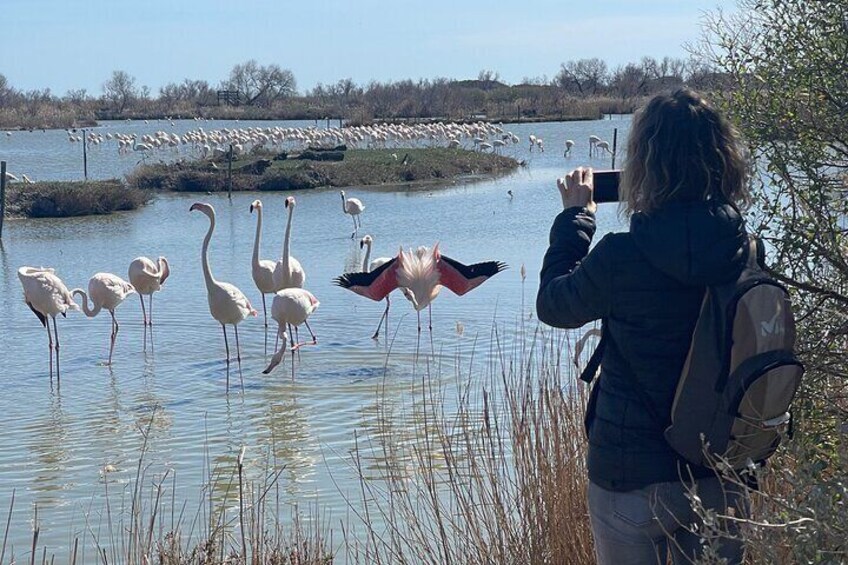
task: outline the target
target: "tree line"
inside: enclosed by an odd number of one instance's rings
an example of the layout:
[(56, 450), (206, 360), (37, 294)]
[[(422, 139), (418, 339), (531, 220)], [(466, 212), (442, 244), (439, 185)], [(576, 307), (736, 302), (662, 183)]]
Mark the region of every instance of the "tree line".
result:
[(126, 71), (117, 69), (103, 84), (101, 92), (96, 94), (80, 89), (69, 90), (64, 96), (57, 96), (48, 89), (23, 91), (15, 88), (0, 73), (0, 127), (69, 127), (100, 119), (191, 117), (262, 119), (305, 119), (344, 118), (359, 123), (379, 120), (427, 118), (516, 120), (596, 118), (605, 113), (630, 113), (647, 97), (657, 92), (685, 84), (701, 90), (712, 90), (724, 86), (724, 75), (692, 59), (644, 57), (639, 61), (611, 68), (598, 57), (563, 62), (554, 77), (525, 78), (518, 84), (506, 84), (493, 70), (482, 70), (475, 79), (462, 80), (445, 78), (358, 83), (348, 78), (299, 92), (294, 74), (276, 64), (263, 65), (254, 60), (234, 65), (226, 79), (214, 85), (208, 81), (190, 79), (166, 84), (155, 94)]

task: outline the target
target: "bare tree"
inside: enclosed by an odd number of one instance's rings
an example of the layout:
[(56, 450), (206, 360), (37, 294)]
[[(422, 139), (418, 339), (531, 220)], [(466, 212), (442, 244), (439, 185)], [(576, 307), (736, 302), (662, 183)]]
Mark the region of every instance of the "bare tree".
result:
[(139, 95), (139, 91), (136, 85), (136, 79), (123, 70), (117, 70), (112, 72), (112, 77), (103, 86), (104, 98), (117, 107), (117, 112), (122, 113)]
[(244, 98), (244, 102), (249, 105), (269, 105), (276, 100), (294, 95), (296, 91), (296, 83), (294, 75), (290, 70), (282, 68), (275, 64), (264, 66), (260, 65), (254, 60), (250, 60), (232, 67), (227, 85), (230, 90), (237, 90)]
[(598, 57), (567, 62), (562, 64), (559, 72), (555, 78), (556, 84), (566, 90), (584, 96), (596, 95), (605, 87), (608, 80), (608, 72), (606, 63)]

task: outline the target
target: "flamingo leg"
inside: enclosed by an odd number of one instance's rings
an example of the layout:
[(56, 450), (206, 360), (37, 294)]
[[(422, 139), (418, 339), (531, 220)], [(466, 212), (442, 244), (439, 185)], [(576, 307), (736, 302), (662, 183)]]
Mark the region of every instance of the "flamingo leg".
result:
[(229, 363), (230, 359), (230, 355), (229, 350), (228, 341), (225, 324), (222, 323), (222, 329), (224, 337), (225, 344), (226, 358), (227, 363)]
[(112, 332), (110, 338), (110, 349), (109, 354), (108, 365), (112, 365), (112, 360), (114, 348), (119, 328), (117, 321), (115, 317), (114, 311), (110, 311), (111, 318), (112, 322)]
[(262, 293), (262, 300), (264, 319), (264, 326), (267, 332), (268, 325), (267, 314), (266, 302), (265, 293)]
[(150, 314), (148, 320), (148, 324), (152, 329), (153, 321), (153, 293), (151, 293), (150, 296), (149, 300), (149, 304)]
[(234, 325), (234, 331), (236, 340), (237, 354), (239, 373), (240, 380), (242, 391), (244, 391), (243, 375), (241, 368), (240, 351), (239, 339), (237, 325)]
[(58, 335), (58, 331), (57, 322), (55, 316), (53, 318), (54, 333), (55, 341), (56, 362), (56, 366), (57, 386), (58, 388), (60, 381), (60, 368), (59, 355), (60, 345)]
[(380, 330), (382, 326), (384, 319), (386, 320), (386, 324), (388, 328), (388, 315), (390, 304), (388, 296), (386, 298), (386, 307), (381, 317), (376, 330), (371, 339), (378, 339)]
[(140, 292), (139, 297), (141, 302), (141, 306), (143, 314), (143, 325), (146, 326), (147, 324), (147, 318), (143, 296)]
[(428, 315), (429, 319), (428, 322), (429, 326), (429, 330), (432, 334), (432, 309), (431, 305), (428, 305)]
[(44, 325), (47, 331), (48, 338), (49, 352), (49, 367), (51, 383), (52, 383), (53, 369), (53, 350), (54, 350), (52, 334), (51, 334), (49, 322), (49, 318), (47, 318), (48, 322)]
[(420, 335), (421, 331), (421, 324), (420, 315), (420, 311), (417, 311), (418, 325), (418, 332)]

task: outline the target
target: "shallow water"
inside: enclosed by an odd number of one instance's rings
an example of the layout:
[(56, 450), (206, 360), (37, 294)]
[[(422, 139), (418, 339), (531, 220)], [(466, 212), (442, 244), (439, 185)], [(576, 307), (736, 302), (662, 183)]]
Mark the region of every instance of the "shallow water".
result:
[[(230, 468), (241, 446), (246, 446), (248, 467), (260, 470), (269, 451), (285, 469), (280, 479), (286, 501), (311, 501), (336, 521), (348, 511), (345, 498), (359, 487), (350, 463), (355, 431), (360, 442), (384, 433), (383, 412), (395, 414), (397, 427), (418, 425), (414, 412), (402, 409), (427, 374), (420, 353), (434, 353), (450, 383), (456, 359), (468, 361), (473, 347), (481, 367), (490, 351), (493, 319), (508, 326), (531, 313), (550, 222), (561, 207), (553, 179), (579, 164), (607, 168), (610, 160), (586, 158), (588, 134), (610, 139), (616, 126), (621, 146), (630, 120), (610, 121), (505, 125), (523, 139), (510, 153), (529, 165), (502, 179), (415, 188), (350, 188), (347, 195), (359, 197), (366, 206), (358, 236), (373, 235), (375, 256), (394, 255), (399, 245), (431, 245), (439, 241), (442, 252), (467, 264), (496, 258), (511, 267), (462, 298), (444, 290), (433, 305), (432, 347), (426, 327), (419, 343), (414, 310), (399, 294), (394, 298), (390, 318), (391, 354), (386, 339), (370, 339), (384, 306), (332, 285), (332, 277), (359, 267), (362, 257), (349, 217), (342, 214), (338, 190), (326, 189), (279, 194), (235, 194), (231, 203), (221, 195), (161, 195), (146, 209), (107, 217), (7, 221), (0, 253), (0, 358), (4, 393), (0, 399), (0, 511), (9, 507), (13, 490), (16, 498), (10, 542), (21, 556), (31, 541), (28, 524), (37, 503), (41, 527), (40, 542), (61, 556), (85, 527), (84, 510), (102, 506), (104, 465), (115, 466), (109, 483), (124, 484), (134, 478), (143, 438), (139, 430), (153, 420), (145, 458), (152, 474), (171, 469), (177, 474), (177, 499), (196, 500), (208, 465)], [(139, 299), (132, 295), (116, 312), (121, 325), (112, 368), (101, 365), (108, 355), (109, 317), (103, 313), (92, 320), (75, 311), (60, 321), (62, 387), (50, 386), (45, 331), (25, 305), (15, 269), (24, 265), (52, 266), (69, 287), (85, 287), (89, 276), (103, 270), (125, 277), (130, 260), (140, 255), (169, 257), (172, 275), (154, 301), (153, 346), (144, 346)], [(271, 259), (279, 254), (285, 222), (284, 197), (297, 197), (291, 250), (307, 270), (306, 286), (322, 303), (310, 321), (320, 343), (302, 349), (293, 378), (289, 357), (270, 375), (260, 374), (267, 362), (260, 296), (252, 282), (250, 265), (256, 218), (247, 211), (253, 199), (262, 198), (265, 212), (261, 257)], [(188, 212), (195, 199), (213, 203), (219, 216), (210, 249), (214, 277), (240, 286), (261, 314), (239, 325), (243, 371), (231, 365), (229, 394), (221, 328), (209, 315), (200, 263), (200, 246), (209, 223), (202, 214)], [(17, 132), (0, 140), (0, 157), (35, 179), (77, 178), (77, 144), (68, 144), (66, 132)], [(90, 161), (94, 177), (119, 176), (135, 165), (110, 145), (100, 147)], [(621, 225), (614, 205), (600, 206), (598, 236)], [(169, 124), (119, 123), (107, 125), (115, 131), (152, 132)], [(545, 138), (546, 153), (527, 152), (529, 133)], [(246, 127), (252, 123), (204, 122), (203, 128)], [(565, 138), (578, 141), (571, 158), (562, 158)], [(377, 456), (363, 464), (378, 476), (381, 462)], [(197, 127), (198, 122), (186, 121), (172, 127), (178, 133)], [(522, 311), (521, 264), (527, 269)]]

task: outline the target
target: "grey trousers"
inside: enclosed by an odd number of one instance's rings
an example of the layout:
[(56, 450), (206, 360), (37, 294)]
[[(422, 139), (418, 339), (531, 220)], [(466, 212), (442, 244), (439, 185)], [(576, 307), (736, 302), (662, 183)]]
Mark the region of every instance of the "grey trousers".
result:
[[(701, 537), (688, 530), (699, 521), (685, 493), (692, 491), (697, 494), (704, 506), (724, 515), (732, 513), (738, 517), (747, 517), (749, 508), (747, 494), (741, 488), (712, 477), (695, 481), (694, 486), (688, 486), (681, 482), (657, 483), (638, 490), (623, 492), (608, 491), (590, 482), (588, 493), (588, 503), (598, 563), (602, 565), (665, 565), (670, 551), (674, 565), (692, 562), (702, 551)], [(722, 527), (734, 534), (735, 539), (722, 538), (717, 554), (729, 565), (742, 563), (745, 548), (737, 535), (739, 526), (734, 522), (723, 521)]]

